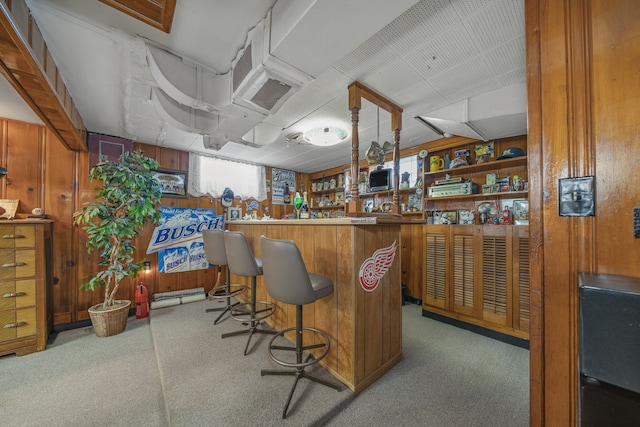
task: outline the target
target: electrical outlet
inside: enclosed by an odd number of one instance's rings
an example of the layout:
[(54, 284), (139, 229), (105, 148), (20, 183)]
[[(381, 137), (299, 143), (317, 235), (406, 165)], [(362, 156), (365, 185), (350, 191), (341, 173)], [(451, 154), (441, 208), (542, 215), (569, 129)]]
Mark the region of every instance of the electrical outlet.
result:
[(634, 238), (640, 238), (640, 208), (634, 208), (633, 213), (633, 220)]

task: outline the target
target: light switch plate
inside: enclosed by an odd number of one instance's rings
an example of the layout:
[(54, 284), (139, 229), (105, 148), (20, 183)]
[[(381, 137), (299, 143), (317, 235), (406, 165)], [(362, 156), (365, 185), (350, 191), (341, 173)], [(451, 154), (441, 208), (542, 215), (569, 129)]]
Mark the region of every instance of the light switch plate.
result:
[(594, 176), (587, 176), (585, 177), (559, 179), (559, 212), (560, 216), (595, 216)]

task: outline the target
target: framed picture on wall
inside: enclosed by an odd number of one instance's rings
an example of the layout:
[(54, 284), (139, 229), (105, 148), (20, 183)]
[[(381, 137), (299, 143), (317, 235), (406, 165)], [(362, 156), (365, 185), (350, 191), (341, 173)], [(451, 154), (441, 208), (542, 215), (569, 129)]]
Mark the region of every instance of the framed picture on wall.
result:
[(134, 144), (132, 140), (106, 135), (95, 133), (89, 133), (88, 137), (89, 159), (91, 168), (98, 163), (105, 161), (117, 161), (124, 152), (133, 152)]
[(242, 219), (242, 208), (240, 207), (229, 207), (227, 211), (227, 218), (229, 221), (233, 221)]
[(161, 189), (163, 196), (178, 197), (187, 198), (187, 171), (181, 171), (165, 169), (160, 169), (152, 171), (153, 177), (158, 183)]

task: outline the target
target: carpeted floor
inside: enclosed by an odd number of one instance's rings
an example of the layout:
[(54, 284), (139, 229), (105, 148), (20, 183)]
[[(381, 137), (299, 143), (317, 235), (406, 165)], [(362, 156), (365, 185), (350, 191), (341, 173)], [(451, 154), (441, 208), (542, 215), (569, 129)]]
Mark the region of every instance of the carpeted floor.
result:
[[(251, 354), (242, 356), (246, 335), (221, 339), (220, 334), (238, 329), (241, 325), (229, 319), (213, 327), (216, 314), (204, 312), (215, 303), (206, 300), (183, 305), (152, 310), (149, 319), (130, 318), (125, 332), (115, 337), (97, 338), (89, 327), (59, 333), (45, 351), (21, 357), (9, 356), (0, 357), (0, 425), (23, 426), (45, 425), (50, 426), (303, 426), (319, 425), (340, 426), (528, 426), (528, 351), (421, 316), (421, 307), (409, 304), (403, 307), (403, 360), (387, 374), (355, 398), (347, 387), (340, 392), (301, 379), (286, 420), (280, 418), (293, 377), (260, 377), (260, 369), (278, 367), (267, 357), (266, 346), (269, 336), (254, 336)], [(323, 369), (317, 368), (314, 373), (331, 378)]]

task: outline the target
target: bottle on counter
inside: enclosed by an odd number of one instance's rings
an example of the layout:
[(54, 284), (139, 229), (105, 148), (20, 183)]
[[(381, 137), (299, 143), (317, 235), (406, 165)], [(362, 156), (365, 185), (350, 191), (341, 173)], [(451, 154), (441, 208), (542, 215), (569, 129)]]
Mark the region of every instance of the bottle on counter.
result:
[(291, 199), (289, 186), (288, 183), (285, 183), (284, 193), (283, 196), (283, 200), (285, 204), (289, 204), (291, 203)]
[(300, 218), (303, 219), (309, 219), (310, 217), (310, 213), (309, 206), (307, 198), (307, 193), (305, 190), (303, 193), (303, 200), (302, 205), (300, 211)]

